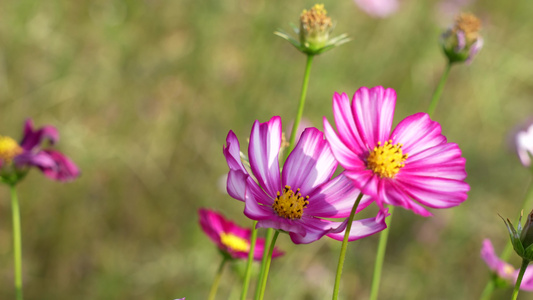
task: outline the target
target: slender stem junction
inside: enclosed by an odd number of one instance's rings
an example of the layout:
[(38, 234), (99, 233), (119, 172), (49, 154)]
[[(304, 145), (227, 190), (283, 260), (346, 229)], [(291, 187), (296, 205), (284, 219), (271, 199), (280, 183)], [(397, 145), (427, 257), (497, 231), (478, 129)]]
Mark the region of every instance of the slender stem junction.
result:
[(355, 203), (354, 204), (350, 214), (346, 228), (344, 237), (341, 248), (337, 269), (333, 295), (332, 299), (337, 300), (338, 296), (340, 284), (340, 280), (342, 273), (343, 266), (347, 249), (348, 240), (356, 210), (362, 198), (363, 194), (364, 193), (360, 193)]
[(211, 287), (209, 295), (208, 300), (213, 300), (215, 299), (218, 287), (221, 278), (222, 272), (223, 274), (223, 269), (225, 265), (229, 258), (224, 255), (223, 259), (219, 267), (215, 276), (215, 278)]
[(309, 80), (311, 67), (314, 55), (307, 55), (307, 60), (306, 65), (300, 98), (298, 110), (295, 120), (293, 125), (288, 148), (285, 157), (287, 157), (294, 147), (295, 145), (296, 136), (297, 132), (303, 113), (307, 91)]
[(10, 185), (11, 199), (12, 212), (13, 232), (13, 238), (14, 260), (15, 291), (17, 300), (23, 300), (22, 287), (22, 256), (21, 227), (21, 223), (19, 203), (15, 185)]
[(430, 105), (427, 111), (427, 112), (431, 117), (434, 112), (443, 91), (445, 84), (449, 75), (450, 70), (452, 66), (452, 63), (448, 62), (444, 70), (438, 85), (434, 92)]
[(274, 248), (277, 238), (280, 232), (276, 230), (274, 234), (270, 243), (270, 245), (267, 260), (265, 266), (265, 270), (262, 279), (260, 289), (261, 290), (259, 300), (263, 299), (266, 288), (266, 284), (268, 276), (271, 261)]
[(389, 206), (389, 213), (391, 214), (388, 218), (387, 228), (381, 232), (378, 247), (378, 252), (377, 252), (371, 289), (371, 294), (369, 300), (377, 300), (378, 295), (382, 269), (386, 248), (391, 221), (392, 221), (394, 206)]
[(258, 222), (254, 220), (251, 235), (250, 245), (248, 258), (246, 270), (241, 295), (241, 300), (245, 300), (247, 295), (249, 285), (250, 281), (252, 265), (254, 257), (256, 240), (257, 238), (257, 231), (256, 226)]
[(516, 300), (517, 298), (520, 287), (522, 280), (524, 274), (530, 261), (526, 259), (523, 259), (522, 264), (520, 269), (519, 274), (517, 278), (515, 287), (513, 292), (512, 299), (512, 300)]

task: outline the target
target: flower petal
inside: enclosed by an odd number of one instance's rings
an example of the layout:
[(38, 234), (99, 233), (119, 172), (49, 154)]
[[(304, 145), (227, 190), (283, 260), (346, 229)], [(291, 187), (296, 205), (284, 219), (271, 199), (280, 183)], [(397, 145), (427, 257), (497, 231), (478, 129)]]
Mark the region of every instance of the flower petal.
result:
[(52, 126), (44, 126), (34, 132), (33, 127), (33, 123), (31, 119), (27, 119), (25, 123), (24, 130), (24, 135), (20, 144), (24, 150), (29, 151), (40, 144), (44, 139), (48, 139), (53, 144), (59, 140), (59, 136), (58, 132), (56, 128)]
[(394, 114), (396, 99), (396, 93), (392, 88), (384, 89), (381, 85), (370, 89), (363, 87), (357, 90), (352, 101), (352, 111), (355, 118), (355, 122), (360, 136), (363, 143), (367, 149), (372, 149), (376, 146), (378, 142), (386, 142), (389, 138)]
[(227, 191), (230, 196), (235, 199), (242, 201), (244, 201), (244, 197), (246, 186), (246, 181), (250, 176), (246, 174), (239, 170), (230, 169), (227, 179)]
[(442, 178), (438, 178), (423, 176), (407, 175), (403, 174), (402, 176), (396, 176), (397, 182), (398, 182), (410, 197), (424, 205), (433, 208), (447, 208), (459, 205), (460, 204), (467, 199), (467, 193), (470, 188), (468, 184), (465, 181)]
[(324, 125), (324, 133), (334, 155), (337, 160), (344, 168), (349, 169), (354, 169), (359, 168), (364, 164), (360, 158), (342, 141), (329, 123), (325, 117), (324, 117), (323, 121)]
[(465, 164), (466, 160), (461, 156), (461, 151), (457, 145), (453, 143), (447, 143), (445, 144), (441, 144), (418, 153), (413, 156), (408, 158), (405, 162), (405, 166), (401, 170), (399, 174), (401, 176), (405, 174), (421, 176), (436, 177), (460, 180), (464, 180), (467, 175), (465, 169)]
[(308, 217), (303, 217), (301, 220), (305, 229), (306, 233), (305, 235), (301, 235), (297, 233), (291, 232), (290, 235), (292, 241), (296, 244), (305, 244), (313, 242), (319, 239), (328, 233), (339, 232), (345, 229), (347, 221), (341, 222), (335, 222), (316, 218)]
[(277, 192), (281, 190), (280, 171), (278, 157), (281, 144), (281, 117), (275, 116), (265, 123), (260, 123), (256, 121), (253, 126), (250, 138), (249, 151), (248, 149), (250, 163), (252, 171), (259, 183), (271, 197), (275, 197)]
[(240, 145), (238, 140), (234, 132), (230, 130), (226, 138), (226, 144), (228, 145), (223, 145), (223, 153), (226, 159), (228, 166), (231, 170), (240, 170), (246, 174), (248, 174), (242, 163), (240, 156)]
[[(388, 209), (380, 210), (375, 218), (371, 218), (353, 221), (351, 229), (349, 234), (348, 241), (353, 241), (372, 235), (381, 231), (387, 228), (385, 217), (389, 216)], [(333, 233), (327, 234), (327, 236), (336, 240), (343, 241), (346, 230), (341, 231), (343, 232)]]
[(363, 143), (358, 132), (348, 96), (344, 93), (341, 95), (335, 92), (333, 99), (333, 111), (336, 127), (339, 133), (339, 137), (342, 142), (345, 145), (353, 151), (358, 154), (364, 153), (367, 149)]
[(44, 166), (38, 166), (41, 170), (45, 176), (51, 179), (59, 181), (68, 181), (72, 180), (76, 178), (80, 175), (80, 170), (69, 158), (65, 156), (61, 153), (57, 151), (51, 150), (44, 150), (39, 153), (45, 153), (54, 161), (55, 165), (50, 167)]
[(219, 248), (223, 246), (220, 240), (220, 233), (224, 232), (223, 227), (223, 219), (221, 215), (213, 211), (205, 209), (201, 209), (198, 211), (199, 215), (199, 222), (201, 227), (204, 232)]
[(439, 123), (431, 120), (428, 114), (424, 113), (418, 113), (407, 117), (400, 122), (391, 134), (391, 138), (394, 142), (403, 144), (402, 148), (403, 154), (407, 153), (409, 156), (413, 156), (420, 152), (446, 142), (446, 138), (441, 133), (441, 127)]
[[(327, 218), (348, 218), (356, 200), (360, 193), (360, 190), (356, 188), (350, 179), (346, 177), (344, 173), (341, 173), (340, 175), (321, 186), (310, 195), (308, 206), (304, 210), (304, 215)], [(361, 211), (375, 200), (369, 196), (364, 195), (359, 204), (356, 212)]]
[(329, 144), (324, 140), (323, 133), (315, 128), (307, 128), (303, 133), (297, 145), (288, 157), (283, 169), (282, 176), (282, 185), (288, 185), (295, 189), (300, 188), (300, 191), (303, 196), (309, 195), (314, 189), (331, 178), (337, 166), (337, 162), (331, 151)]

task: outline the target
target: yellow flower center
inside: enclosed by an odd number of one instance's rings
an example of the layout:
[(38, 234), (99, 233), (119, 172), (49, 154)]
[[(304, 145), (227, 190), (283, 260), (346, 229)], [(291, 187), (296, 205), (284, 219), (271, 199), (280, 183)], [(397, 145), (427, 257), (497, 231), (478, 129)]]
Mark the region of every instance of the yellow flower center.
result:
[(0, 157), (4, 162), (9, 163), (13, 160), (13, 158), (22, 153), (23, 153), (23, 150), (16, 141), (9, 137), (5, 136), (0, 136)]
[(221, 233), (221, 236), (220, 236), (222, 244), (235, 251), (242, 252), (248, 252), (250, 247), (249, 242), (245, 239), (237, 236), (230, 233)]
[(295, 193), (290, 186), (286, 185), (284, 189), (282, 195), (278, 190), (276, 199), (272, 207), (279, 216), (288, 219), (300, 219), (303, 213), (303, 209), (310, 203), (306, 200), (310, 198), (309, 196), (303, 197), (302, 196), (298, 188)]
[(472, 41), (478, 38), (478, 34), (481, 28), (481, 22), (475, 15), (467, 13), (463, 13), (456, 17), (454, 28), (453, 29), (455, 33), (458, 30), (464, 31), (467, 41)]
[(398, 143), (396, 144), (392, 144), (392, 140), (388, 140), (383, 146), (380, 141), (378, 144), (369, 155), (367, 159), (367, 167), (382, 178), (392, 178), (398, 173), (401, 168), (405, 166), (404, 162), (407, 158), (409, 154), (402, 154), (402, 144)]

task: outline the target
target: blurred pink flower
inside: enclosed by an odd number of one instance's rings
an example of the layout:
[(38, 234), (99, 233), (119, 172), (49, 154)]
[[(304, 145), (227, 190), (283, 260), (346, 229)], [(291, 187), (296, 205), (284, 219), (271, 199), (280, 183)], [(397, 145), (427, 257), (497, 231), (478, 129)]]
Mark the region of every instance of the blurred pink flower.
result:
[(353, 0), (359, 7), (362, 10), (367, 14), (373, 17), (384, 18), (394, 13), (398, 10), (399, 5), (398, 0)]
[[(245, 169), (240, 158), (240, 148), (238, 140), (233, 132), (229, 132), (226, 140), (227, 144), (223, 149), (229, 168), (227, 190), (232, 197), (245, 202), (245, 215), (258, 222), (258, 227), (276, 228), (288, 232), (294, 243), (310, 243), (319, 239), (325, 235), (338, 240), (342, 240), (347, 221), (341, 222), (332, 221), (325, 218), (348, 218), (359, 192), (342, 172), (337, 178), (331, 179), (337, 167), (337, 163), (328, 144), (324, 139), (322, 132), (315, 128), (307, 128), (302, 134), (295, 148), (288, 157), (281, 173), (278, 158), (281, 142), (281, 118), (276, 116), (264, 124), (257, 121), (253, 124), (248, 152), (252, 175)], [(389, 214), (385, 211), (380, 211), (376, 217), (353, 222), (350, 241), (362, 238), (378, 232), (386, 228), (384, 218)], [(366, 195), (361, 201), (357, 211), (359, 212), (374, 201)], [(252, 173), (257, 181), (253, 180)]]
[(515, 138), (517, 152), (521, 162), (524, 166), (529, 167), (531, 164), (531, 155), (533, 155), (533, 123), (526, 129), (518, 132)]
[(431, 120), (427, 113), (419, 113), (409, 116), (400, 122), (392, 132), (391, 131), (396, 100), (396, 92), (392, 89), (386, 89), (379, 86), (370, 89), (363, 87), (356, 92), (351, 103), (347, 95), (335, 93), (333, 99), (333, 111), (338, 135), (324, 116), (325, 135), (337, 160), (346, 169), (345, 173), (363, 193), (375, 198), (379, 206), (386, 204), (404, 207), (424, 216), (428, 216), (432, 214), (420, 204), (433, 208), (447, 208), (456, 206), (466, 200), (469, 186), (464, 180), (466, 178), (465, 161), (458, 146), (453, 143), (448, 143), (442, 134), (440, 124)]
[[(206, 234), (217, 246), (222, 252), (234, 259), (245, 259), (248, 257), (250, 245), (251, 230), (243, 228), (226, 219), (220, 214), (214, 211), (206, 209), (199, 209), (199, 219), (200, 225)], [(265, 244), (265, 240), (262, 238), (257, 238), (254, 250), (254, 260), (258, 261), (262, 259)], [(273, 257), (277, 257), (283, 255), (283, 252), (276, 248), (274, 248)]]
[[(516, 280), (518, 276), (519, 270), (514, 268), (513, 266), (502, 260), (495, 254), (494, 247), (489, 239), (484, 239), (481, 251), (481, 256), (491, 271), (498, 275), (499, 277), (508, 281), (514, 286), (516, 284)], [(521, 283), (520, 289), (524, 291), (533, 291), (533, 266), (528, 266), (524, 274), (523, 279)]]
[(55, 127), (50, 126), (46, 126), (34, 131), (32, 120), (28, 119), (25, 123), (24, 130), (24, 135), (20, 144), (14, 141), (11, 137), (0, 136), (0, 162), (1, 176), (7, 183), (14, 183), (24, 176), (30, 166), (38, 167), (45, 176), (51, 179), (59, 181), (67, 181), (72, 180), (79, 176), (80, 172), (77, 166), (67, 157), (57, 151), (49, 149), (41, 149), (42, 142), (47, 139), (53, 144), (58, 141), (59, 135)]

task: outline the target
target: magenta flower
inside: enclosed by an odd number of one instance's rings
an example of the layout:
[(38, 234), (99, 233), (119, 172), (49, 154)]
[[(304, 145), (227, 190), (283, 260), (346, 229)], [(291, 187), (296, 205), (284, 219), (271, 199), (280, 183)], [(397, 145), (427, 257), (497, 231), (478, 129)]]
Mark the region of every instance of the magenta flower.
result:
[[(250, 245), (251, 230), (243, 228), (226, 219), (220, 214), (214, 211), (206, 209), (199, 209), (199, 219), (200, 225), (206, 234), (217, 246), (223, 253), (228, 255), (234, 259), (246, 259), (249, 253)], [(265, 240), (262, 238), (257, 238), (254, 250), (254, 260), (258, 261), (262, 259), (265, 244)], [(277, 257), (283, 255), (284, 253), (275, 247), (273, 254), (273, 257)]]
[(373, 17), (384, 18), (389, 16), (397, 11), (399, 6), (398, 0), (354, 0), (355, 4), (368, 15)]
[(14, 183), (24, 176), (30, 166), (34, 166), (40, 169), (46, 177), (54, 180), (63, 181), (68, 181), (74, 179), (79, 176), (80, 172), (77, 166), (67, 157), (57, 151), (49, 149), (41, 149), (40, 144), (47, 139), (53, 144), (58, 141), (59, 135), (55, 127), (50, 126), (46, 126), (34, 131), (32, 120), (28, 119), (25, 123), (24, 131), (24, 135), (20, 144), (11, 138), (3, 136), (0, 137), (0, 166), (2, 179), (10, 183)]
[[(307, 128), (302, 134), (295, 148), (288, 157), (281, 173), (278, 158), (282, 139), (281, 118), (276, 116), (266, 123), (255, 122), (252, 129), (248, 151), (250, 168), (253, 175), (249, 174), (241, 161), (239, 141), (231, 130), (228, 134), (224, 151), (230, 170), (228, 176), (227, 190), (232, 197), (245, 202), (245, 215), (258, 222), (257, 227), (275, 228), (288, 232), (294, 243), (309, 243), (317, 240), (326, 235), (342, 241), (342, 233), (345, 229), (347, 221), (337, 222), (325, 218), (347, 218), (360, 191), (356, 189), (347, 177), (342, 173), (334, 179), (330, 179), (337, 168), (337, 163), (331, 151), (329, 144), (324, 140), (322, 132), (315, 128)], [(385, 211), (380, 211), (376, 218), (354, 221), (350, 236), (350, 241), (362, 238), (378, 232), (386, 228), (384, 218), (389, 214)], [(366, 195), (359, 204), (357, 213), (374, 201)]]
[(463, 181), (466, 177), (465, 161), (458, 146), (453, 143), (448, 143), (442, 134), (440, 125), (424, 113), (418, 113), (403, 119), (391, 133), (396, 97), (395, 91), (378, 86), (370, 89), (363, 87), (356, 92), (351, 103), (347, 95), (334, 93), (333, 102), (333, 111), (338, 134), (334, 130), (328, 121), (324, 118), (325, 135), (337, 160), (346, 169), (345, 173), (364, 194), (374, 197), (380, 207), (386, 204), (401, 206), (423, 216), (432, 215), (422, 205), (434, 208), (447, 208), (456, 206), (466, 200), (469, 185)]
[[(510, 282), (513, 286), (516, 284), (516, 280), (518, 276), (519, 270), (514, 268), (513, 266), (502, 260), (495, 254), (494, 247), (489, 239), (484, 239), (481, 251), (481, 256), (491, 271), (498, 275), (501, 278)], [(524, 291), (533, 291), (533, 266), (528, 266), (524, 274), (521, 284), (520, 289)]]

